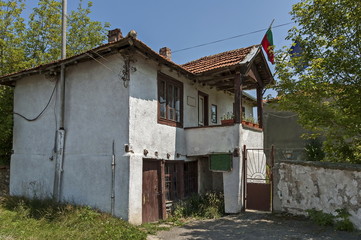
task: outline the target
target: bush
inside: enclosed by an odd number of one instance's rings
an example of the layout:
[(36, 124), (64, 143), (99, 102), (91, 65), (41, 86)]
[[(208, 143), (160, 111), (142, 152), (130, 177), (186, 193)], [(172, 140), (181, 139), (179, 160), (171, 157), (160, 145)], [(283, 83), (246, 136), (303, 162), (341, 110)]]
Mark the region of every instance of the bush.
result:
[(208, 192), (203, 195), (193, 195), (185, 200), (178, 202), (175, 206), (173, 210), (172, 215), (177, 218), (195, 217), (198, 218), (206, 218), (210, 219), (214, 218), (218, 218), (224, 215), (224, 197), (222, 193)]
[(332, 214), (328, 213), (324, 213), (324, 212), (313, 209), (311, 209), (306, 211), (308, 214), (311, 220), (315, 222), (317, 224), (321, 226), (332, 226), (335, 218)]
[(337, 212), (336, 218), (335, 227), (337, 230), (344, 231), (354, 231), (355, 229), (354, 225), (353, 224), (349, 219), (349, 217), (352, 215), (348, 213), (346, 209), (339, 209), (335, 211)]
[(311, 220), (315, 222), (317, 224), (323, 226), (334, 226), (336, 230), (345, 231), (354, 231), (355, 229), (353, 223), (349, 220), (349, 216), (351, 216), (346, 209), (340, 209), (336, 210), (337, 215), (335, 216), (329, 213), (325, 213), (314, 209), (309, 209), (311, 210), (307, 210), (307, 212)]

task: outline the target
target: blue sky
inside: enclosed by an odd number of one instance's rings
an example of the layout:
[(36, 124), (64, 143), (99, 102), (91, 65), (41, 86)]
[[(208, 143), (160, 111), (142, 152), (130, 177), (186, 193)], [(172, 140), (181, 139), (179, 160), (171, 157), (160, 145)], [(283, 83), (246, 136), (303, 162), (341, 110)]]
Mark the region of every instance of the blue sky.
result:
[[(91, 16), (92, 20), (111, 23), (111, 29), (120, 28), (125, 36), (132, 29), (137, 31), (139, 39), (156, 51), (165, 46), (170, 48), (174, 51), (185, 48), (267, 28), (274, 18), (274, 26), (292, 22), (290, 12), (293, 4), (299, 2), (299, 0), (194, 0), (181, 0), (177, 1), (165, 0), (92, 0), (93, 4)], [(230, 50), (260, 44), (266, 30), (254, 34), (184, 51), (172, 53), (172, 60), (177, 63), (182, 64), (206, 56)], [(276, 50), (291, 43), (285, 40), (288, 30), (295, 25), (291, 24), (285, 26), (272, 29)], [(68, 12), (76, 8), (80, 0), (68, 0)], [(37, 5), (38, 0), (26, 0), (27, 12)], [(268, 91), (265, 95), (269, 94), (276, 95), (274, 91)], [(271, 69), (274, 73), (274, 68), (270, 63)], [(88, 1), (83, 0), (84, 4)]]
[[(117, 0), (93, 0), (91, 18), (98, 21), (111, 23), (111, 28), (120, 28), (125, 36), (132, 29), (137, 31), (139, 39), (156, 51), (165, 46), (170, 47), (173, 51), (258, 30), (267, 28), (275, 18), (274, 26), (291, 22), (290, 12), (292, 5), (299, 1), (293, 0), (190, 0), (173, 1), (169, 0), (135, 0), (131, 1)], [(261, 32), (206, 46), (173, 53), (173, 61), (180, 64), (205, 56), (260, 43), (265, 32)], [(278, 48), (291, 43), (284, 40), (288, 31), (294, 24), (273, 29), (274, 43)], [(80, 0), (68, 0), (68, 11), (75, 9)], [(35, 6), (38, 1), (34, 0), (26, 0), (28, 10)]]

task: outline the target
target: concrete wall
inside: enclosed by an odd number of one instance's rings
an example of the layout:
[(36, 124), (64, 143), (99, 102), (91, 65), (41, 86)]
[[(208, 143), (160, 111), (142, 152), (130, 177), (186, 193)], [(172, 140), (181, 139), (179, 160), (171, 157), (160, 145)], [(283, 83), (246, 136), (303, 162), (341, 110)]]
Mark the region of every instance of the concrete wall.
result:
[[(53, 97), (48, 108), (38, 120), (29, 122), (14, 114), (13, 147), (13, 153), (11, 157), (10, 192), (11, 195), (20, 195), (30, 197), (51, 197), (53, 192), (53, 186), (55, 166), (53, 158), (53, 151), (55, 144), (55, 135), (57, 127), (57, 116), (55, 115), (56, 109), (55, 103), (56, 96)], [(16, 82), (16, 86), (14, 92), (14, 111), (23, 115), (29, 118), (34, 118), (43, 110), (47, 103), (56, 84), (56, 79), (52, 78), (47, 78), (43, 75), (38, 75), (24, 78)]]
[(329, 213), (335, 214), (335, 210), (345, 208), (348, 210), (351, 215), (350, 220), (361, 230), (361, 165), (342, 164), (318, 162), (285, 161), (280, 163), (276, 164), (274, 171), (275, 175), (274, 204), (275, 211), (284, 211), (296, 214), (306, 214), (305, 210), (314, 208)]
[[(65, 120), (65, 143), (64, 168), (61, 195), (61, 200), (83, 205), (88, 205), (110, 213), (111, 199), (111, 185), (112, 173), (111, 168), (113, 140), (115, 145), (114, 153), (116, 161), (115, 174), (115, 215), (128, 220), (128, 207), (129, 201), (127, 193), (129, 189), (129, 157), (124, 154), (124, 145), (129, 142), (128, 126), (129, 100), (128, 89), (123, 86), (123, 82), (115, 72), (119, 72), (123, 65), (123, 61), (120, 55), (111, 55), (107, 64), (114, 72), (94, 61), (90, 61), (66, 67)], [(55, 143), (55, 132), (59, 125), (59, 93), (57, 88), (57, 93), (52, 100), (50, 105), (41, 118), (33, 122), (28, 122), (17, 116), (14, 117), (14, 153), (11, 160), (11, 180), (10, 191), (12, 195), (22, 195), (30, 197), (51, 197), (53, 193), (55, 163), (53, 150)], [(15, 111), (29, 117), (37, 115), (45, 106), (56, 83), (56, 79), (47, 79), (42, 74), (18, 80), (16, 84), (14, 106)]]
[(9, 191), (9, 186), (10, 174), (10, 170), (9, 166), (0, 166), (0, 197), (3, 196), (8, 195)]

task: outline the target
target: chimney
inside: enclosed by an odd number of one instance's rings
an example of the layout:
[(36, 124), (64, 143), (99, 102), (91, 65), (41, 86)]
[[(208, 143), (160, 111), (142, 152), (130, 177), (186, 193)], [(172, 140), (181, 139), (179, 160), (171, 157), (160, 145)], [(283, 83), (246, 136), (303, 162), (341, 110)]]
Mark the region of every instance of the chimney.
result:
[(122, 38), (123, 38), (121, 30), (118, 28), (111, 30), (108, 31), (108, 42), (112, 42), (120, 40)]
[(171, 60), (171, 49), (167, 47), (164, 47), (159, 50), (159, 54), (163, 56), (169, 60)]

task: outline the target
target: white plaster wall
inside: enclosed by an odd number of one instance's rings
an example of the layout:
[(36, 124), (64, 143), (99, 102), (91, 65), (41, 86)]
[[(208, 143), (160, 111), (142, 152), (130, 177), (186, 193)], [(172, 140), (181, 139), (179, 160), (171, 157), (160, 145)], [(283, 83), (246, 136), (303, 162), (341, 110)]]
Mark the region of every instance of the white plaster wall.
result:
[[(10, 195), (18, 195), (30, 197), (51, 197), (53, 190), (54, 168), (54, 161), (51, 160), (53, 151), (56, 127), (56, 119), (54, 114), (55, 104), (55, 95), (51, 101), (49, 107), (37, 121), (29, 122), (14, 114), (13, 145), (14, 152), (11, 158), (10, 191)], [(43, 76), (37, 76), (25, 77), (24, 79), (17, 81), (14, 93), (14, 111), (28, 118), (34, 118), (43, 110), (50, 98), (52, 92), (55, 86), (55, 79), (47, 79)]]
[[(91, 206), (110, 213), (112, 186), (111, 182), (112, 176), (111, 165), (113, 152), (112, 148), (113, 140), (115, 145), (115, 215), (125, 219), (129, 219), (129, 200), (128, 196), (129, 188), (129, 156), (124, 155), (124, 145), (129, 142), (129, 89), (124, 88), (122, 80), (115, 73), (122, 71), (123, 61), (120, 55), (111, 55), (105, 63), (113, 72), (93, 60), (66, 67), (65, 120), (65, 149), (63, 178), (61, 193), (62, 200), (78, 204)], [(53, 155), (55, 132), (59, 126), (56, 120), (59, 116), (59, 94), (57, 94), (42, 117), (33, 122), (28, 122), (17, 116), (14, 117), (14, 151), (11, 162), (11, 195), (50, 197), (53, 193), (55, 165), (55, 160), (50, 160)], [(45, 78), (42, 74), (18, 80), (15, 88), (14, 107), (15, 111), (31, 118), (38, 114), (46, 104), (54, 87), (55, 82)]]
[(247, 127), (242, 125), (242, 126), (240, 129), (240, 140), (239, 138), (240, 143), (240, 147), (244, 147), (242, 146), (246, 144), (247, 148), (263, 148), (264, 144), (263, 143), (263, 137), (264, 139), (263, 131), (250, 128)]
[(78, 204), (88, 205), (107, 212), (111, 212), (112, 170), (111, 165), (113, 152), (112, 148), (113, 140), (115, 147), (114, 151), (116, 163), (115, 172), (115, 215), (128, 220), (128, 206), (129, 172), (129, 158), (124, 156), (124, 145), (128, 143), (129, 136), (128, 129), (129, 124), (128, 117), (129, 90), (123, 86), (123, 81), (115, 74), (122, 69), (123, 63), (121, 56), (117, 54), (109, 57), (105, 64), (114, 71), (111, 71), (93, 60), (67, 68), (66, 75), (65, 127), (66, 133), (64, 167), (62, 187), (62, 199), (66, 201), (73, 201)]
[(239, 147), (239, 130), (240, 126), (236, 124), (231, 126), (222, 126), (206, 128), (196, 128), (186, 129), (185, 131), (187, 155), (190, 156), (208, 155), (208, 154), (220, 152), (233, 152), (234, 148)]
[(312, 166), (312, 164), (304, 165), (289, 163), (280, 163), (278, 171), (279, 175), (279, 180), (275, 190), (280, 204), (276, 210), (283, 211), (287, 211), (296, 214), (306, 214), (305, 210), (314, 208), (329, 213), (336, 214), (334, 210), (346, 208), (351, 214), (350, 220), (356, 225), (358, 229), (361, 229), (361, 170), (334, 169), (326, 167)]

